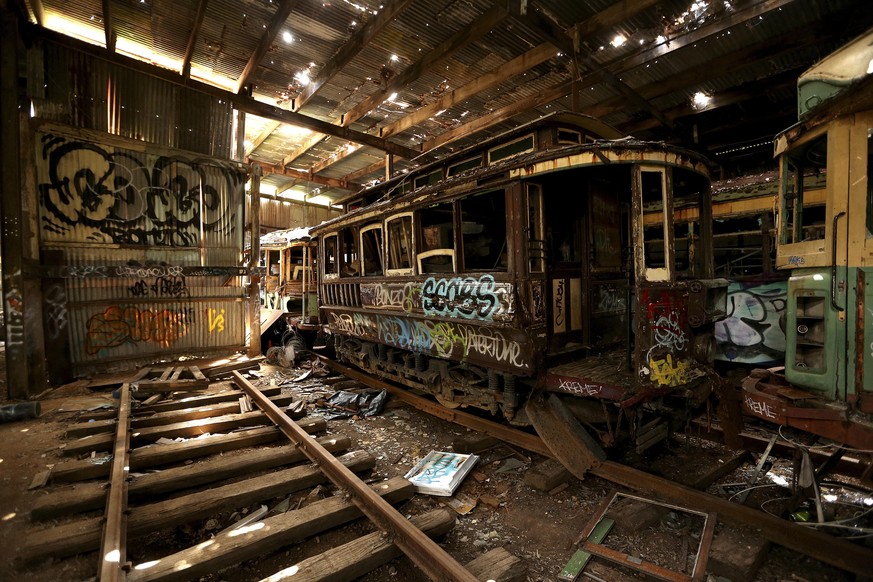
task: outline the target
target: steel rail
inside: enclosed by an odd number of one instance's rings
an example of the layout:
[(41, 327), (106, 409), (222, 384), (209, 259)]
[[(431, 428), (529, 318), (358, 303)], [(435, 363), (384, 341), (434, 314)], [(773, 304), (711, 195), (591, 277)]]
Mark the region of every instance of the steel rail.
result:
[[(868, 576), (873, 559), (873, 551), (861, 546), (779, 518), (757, 509), (735, 503), (607, 459), (588, 473), (633, 490), (673, 502), (681, 506), (706, 513), (716, 512), (723, 521), (757, 527), (768, 540), (826, 563), (861, 576)], [(425, 412), (440, 409), (435, 416), (484, 433), (551, 458), (555, 458), (539, 437), (457, 410), (448, 409), (396, 386), (323, 357), (319, 356), (332, 369), (375, 388), (383, 388), (407, 403)]]
[(98, 577), (99, 582), (113, 582), (126, 579), (126, 545), (128, 484), (130, 441), (130, 391), (128, 383), (124, 383), (121, 390), (118, 418), (112, 464), (110, 486), (105, 512), (103, 534), (100, 553), (100, 563)]
[(345, 491), (360, 510), (381, 529), (389, 535), (394, 543), (433, 581), (476, 582), (477, 578), (425, 534), (413, 525), (386, 501), (360, 480), (353, 473), (299, 427), (272, 402), (238, 372), (234, 371), (233, 376), (236, 383), (307, 457), (320, 468), (333, 484)]

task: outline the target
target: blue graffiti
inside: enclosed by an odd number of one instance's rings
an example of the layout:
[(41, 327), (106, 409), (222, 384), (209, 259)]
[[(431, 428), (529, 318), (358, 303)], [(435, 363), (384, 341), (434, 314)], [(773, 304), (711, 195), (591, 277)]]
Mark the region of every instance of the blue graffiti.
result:
[(500, 304), (496, 291), (496, 287), (494, 277), (490, 275), (483, 275), (478, 280), (471, 277), (454, 277), (449, 279), (429, 277), (424, 283), (421, 290), (421, 304), (425, 314), (433, 316), (450, 316), (471, 319), (476, 318), (486, 320), (490, 320)]

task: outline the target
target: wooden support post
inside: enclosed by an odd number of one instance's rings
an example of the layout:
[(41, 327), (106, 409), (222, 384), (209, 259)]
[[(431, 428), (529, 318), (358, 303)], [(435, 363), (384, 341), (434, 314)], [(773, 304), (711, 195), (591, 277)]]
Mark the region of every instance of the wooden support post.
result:
[(251, 239), (249, 263), (250, 283), (249, 310), (249, 327), (250, 331), (248, 351), (248, 357), (254, 357), (261, 355), (260, 296), (260, 277), (256, 271), (260, 258), (260, 185), (262, 173), (262, 167), (258, 164), (253, 162), (250, 195), (251, 223)]

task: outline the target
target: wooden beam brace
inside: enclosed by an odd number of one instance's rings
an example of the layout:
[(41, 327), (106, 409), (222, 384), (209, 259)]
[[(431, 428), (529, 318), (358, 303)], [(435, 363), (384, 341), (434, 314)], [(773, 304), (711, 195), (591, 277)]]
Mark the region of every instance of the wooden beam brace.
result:
[(101, 547), (98, 579), (102, 582), (113, 582), (124, 578), (123, 569), (126, 565), (127, 559), (126, 549), (128, 480), (130, 444), (130, 386), (125, 383), (121, 388), (120, 400), (113, 455), (109, 493), (106, 499), (105, 519)]
[(312, 135), (302, 144), (294, 150), (286, 155), (281, 162), (281, 166), (287, 166), (299, 157), (305, 154), (311, 148), (325, 140), (328, 137), (322, 133), (317, 133)]
[(275, 174), (288, 176), (297, 179), (331, 187), (351, 191), (356, 191), (361, 189), (364, 185), (343, 179), (331, 178), (316, 175), (309, 172), (305, 172), (277, 166), (270, 166), (264, 165), (263, 168), (265, 175), (270, 174)]
[(259, 390), (236, 371), (233, 375), (237, 385), (252, 398), (265, 413), (314, 463), (318, 463), (322, 471), (337, 486), (347, 491), (357, 507), (382, 530), (391, 534), (395, 542), (412, 561), (432, 580), (447, 580), (475, 582), (476, 578), (443, 549), (410, 523), (388, 503), (375, 493), (335, 458), (310, 438), (277, 407), (261, 394)]
[(358, 179), (382, 169), (385, 165), (385, 160), (382, 159), (343, 177), (342, 180), (348, 181), (349, 183), (353, 183)]
[(258, 45), (250, 57), (240, 77), (237, 82), (236, 93), (242, 92), (253, 77), (254, 74), (260, 62), (271, 46), (281, 30), (290, 14), (299, 3), (300, 0), (281, 0), (262, 37)]
[(113, 24), (112, 12), (110, 5), (112, 0), (102, 0), (102, 8), (105, 39), (105, 48), (111, 53), (115, 52), (115, 48), (117, 37)]
[(620, 0), (602, 11), (575, 25), (572, 36), (578, 39), (583, 39), (605, 28), (609, 28), (618, 25), (635, 16), (651, 6), (658, 4), (659, 0)]
[(189, 78), (190, 74), (191, 63), (196, 43), (205, 15), (209, 0), (199, 0), (195, 19), (191, 31), (189, 35), (183, 60), (183, 64), (181, 72), (182, 77)]
[(167, 81), (173, 84), (191, 89), (213, 97), (231, 102), (238, 110), (273, 120), (301, 127), (349, 141), (366, 145), (409, 159), (415, 158), (421, 155), (420, 151), (402, 146), (378, 137), (290, 111), (192, 79), (185, 79), (177, 73), (115, 53), (111, 53), (99, 47), (35, 25), (28, 26), (35, 36), (43, 37), (58, 44), (110, 62), (134, 71)]
[(312, 166), (310, 171), (315, 174), (361, 150), (349, 141), (337, 150), (331, 156)]

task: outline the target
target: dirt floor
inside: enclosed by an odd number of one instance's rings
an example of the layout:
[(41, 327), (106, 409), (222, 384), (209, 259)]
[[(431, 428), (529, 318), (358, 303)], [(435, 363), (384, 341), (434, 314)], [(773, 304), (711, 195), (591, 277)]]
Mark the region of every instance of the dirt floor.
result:
[[(452, 498), (418, 495), (401, 507), (404, 514), (412, 516), (451, 501), (458, 509), (455, 526), (440, 544), (462, 564), (493, 548), (502, 547), (525, 562), (529, 581), (554, 581), (575, 550), (574, 541), (613, 485), (595, 477), (581, 481), (571, 477), (566, 486), (550, 492), (536, 491), (524, 483), (524, 474), (544, 458), (501, 444), (480, 453), (480, 460)], [(83, 580), (93, 577), (97, 567), (97, 552), (66, 560), (24, 565), (17, 559), (26, 531), (31, 527), (28, 514), (35, 499), (44, 494), (44, 489), (28, 489), (36, 476), (61, 460), (57, 449), (64, 441), (63, 430), (86, 410), (117, 403), (110, 389), (94, 390), (75, 384), (54, 391), (42, 401), (42, 415), (36, 419), (0, 424), (0, 546), (6, 549), (0, 568), (0, 580)], [(354, 449), (365, 449), (377, 458), (376, 470), (368, 476), (371, 481), (405, 474), (427, 451), (451, 451), (454, 440), (473, 436), (469, 431), (389, 400), (388, 406), (377, 415), (329, 420), (328, 432), (352, 437)], [(691, 570), (702, 524), (701, 519), (673, 510), (648, 527), (636, 530), (618, 524), (606, 541), (610, 547), (673, 569)], [(736, 453), (688, 435), (679, 435), (632, 462), (643, 469), (673, 478), (707, 469), (732, 457)], [(257, 581), (305, 558), (370, 531), (370, 525), (360, 522), (257, 560), (251, 560), (200, 579), (206, 581)], [(169, 531), (158, 532), (129, 543), (129, 558), (136, 564), (196, 544), (258, 507), (253, 506)], [(852, 576), (781, 548), (773, 546), (754, 580), (769, 582), (851, 580)], [(257, 385), (278, 384), (307, 401), (311, 409), (335, 390), (318, 379), (290, 382), (304, 371), (300, 369), (263, 366), (252, 381)], [(404, 558), (384, 566), (361, 579), (370, 582), (423, 580), (422, 574)], [(585, 570), (596, 580), (640, 580), (640, 574), (621, 571), (596, 558)], [(746, 481), (753, 467), (748, 464), (709, 489), (731, 495), (728, 484)], [(767, 503), (782, 494), (778, 489), (767, 497), (750, 497), (751, 503)], [(791, 471), (780, 461), (767, 476)], [(308, 497), (332, 495), (331, 487), (323, 487)], [(265, 502), (271, 506), (281, 500)]]

